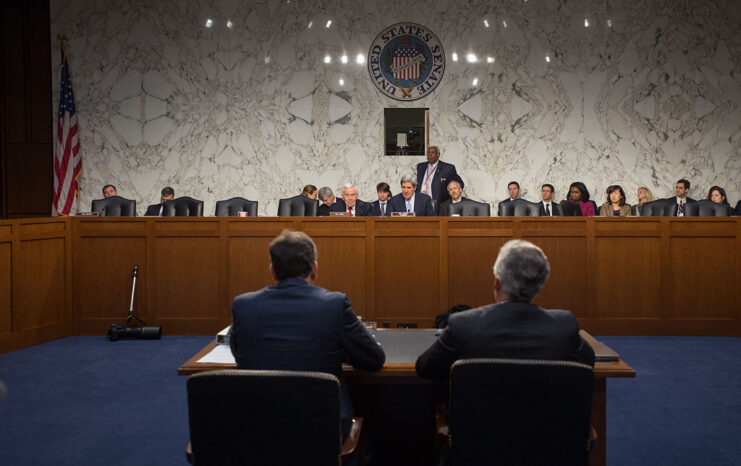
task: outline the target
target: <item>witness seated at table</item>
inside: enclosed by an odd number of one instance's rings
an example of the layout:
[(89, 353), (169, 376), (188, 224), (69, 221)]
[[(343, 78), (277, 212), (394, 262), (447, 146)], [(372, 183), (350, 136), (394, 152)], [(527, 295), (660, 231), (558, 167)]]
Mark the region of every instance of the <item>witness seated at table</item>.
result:
[(233, 323), (231, 327), (230, 346), (239, 369), (309, 371), (330, 373), (340, 380), (340, 405), (343, 435), (348, 433), (353, 415), (353, 410), (341, 363), (348, 363), (359, 370), (376, 371), (382, 368), (385, 360), (385, 352), (358, 319), (345, 293), (328, 291), (315, 285), (318, 274), (318, 267), (316, 246), (310, 237), (304, 233), (285, 230), (269, 246), (271, 275), (276, 284), (257, 291), (236, 296), (232, 304)]
[(577, 321), (571, 312), (563, 310), (545, 310), (531, 303), (549, 277), (550, 269), (546, 256), (538, 246), (524, 240), (510, 240), (501, 248), (493, 268), (494, 274), (493, 290), (496, 303), (450, 315), (448, 323), (441, 335), (416, 361), (416, 372), (422, 377), (434, 380), (442, 380), (448, 377), (452, 365), (456, 360), (471, 358), (512, 358), (574, 361), (594, 366), (595, 356), (591, 346), (580, 337)]
[(590, 195), (588, 190), (583, 182), (573, 182), (570, 186), (567, 200), (579, 204), (583, 216), (596, 216), (597, 208), (595, 201), (590, 201)]
[(707, 199), (717, 204), (725, 204), (731, 206), (727, 200), (726, 193), (724, 189), (718, 186), (714, 186), (710, 188), (708, 194)]
[(300, 195), (306, 197), (310, 199), (317, 199), (317, 187), (313, 185), (309, 184), (305, 185)]
[(625, 194), (623, 188), (619, 185), (610, 185), (606, 191), (606, 201), (600, 208), (600, 216), (631, 216), (631, 206), (625, 203)]
[(639, 187), (637, 191), (637, 203), (634, 207), (634, 211), (633, 215), (640, 216), (640, 212), (641, 206), (645, 203), (653, 201), (653, 196), (651, 191), (646, 187)]

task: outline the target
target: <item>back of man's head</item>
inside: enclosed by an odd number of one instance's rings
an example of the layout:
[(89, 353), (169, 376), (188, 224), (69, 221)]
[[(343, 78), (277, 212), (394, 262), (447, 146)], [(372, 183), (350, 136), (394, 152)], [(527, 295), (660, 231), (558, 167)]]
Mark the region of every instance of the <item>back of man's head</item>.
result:
[(500, 250), (494, 266), (494, 273), (501, 285), (501, 291), (506, 294), (510, 301), (517, 302), (531, 302), (545, 283), (550, 273), (550, 267), (546, 256), (539, 247), (527, 241), (521, 240), (509, 240)]
[(317, 253), (315, 244), (311, 238), (306, 234), (302, 232), (297, 232), (285, 230), (271, 242), (269, 249), (272, 267), (277, 279), (282, 280), (288, 278), (304, 278), (308, 277), (317, 258)]

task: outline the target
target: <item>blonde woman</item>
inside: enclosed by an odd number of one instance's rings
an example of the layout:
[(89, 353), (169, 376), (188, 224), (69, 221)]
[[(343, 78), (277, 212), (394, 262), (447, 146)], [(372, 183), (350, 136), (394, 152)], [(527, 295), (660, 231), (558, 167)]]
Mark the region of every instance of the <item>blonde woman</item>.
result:
[(641, 207), (644, 203), (653, 201), (653, 197), (651, 191), (646, 187), (639, 187), (637, 191), (637, 197), (638, 201), (635, 207), (635, 211), (634, 215), (640, 216), (640, 211)]

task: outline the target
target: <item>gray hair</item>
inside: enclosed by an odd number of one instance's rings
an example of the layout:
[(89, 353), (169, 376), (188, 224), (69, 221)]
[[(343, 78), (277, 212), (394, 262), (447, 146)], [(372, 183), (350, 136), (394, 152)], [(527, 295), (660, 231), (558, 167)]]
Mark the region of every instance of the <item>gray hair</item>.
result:
[(456, 180), (452, 180), (447, 183), (446, 191), (448, 188), (449, 190), (450, 185), (454, 183), (462, 190), (462, 188), (460, 182)]
[(521, 240), (510, 240), (501, 247), (493, 269), (494, 273), (501, 284), (501, 290), (508, 296), (510, 301), (517, 302), (531, 302), (547, 280), (550, 272), (550, 266), (544, 253), (539, 247), (527, 241)]
[(354, 184), (350, 183), (345, 183), (347, 184), (343, 185), (342, 192), (343, 195), (345, 193), (343, 192), (347, 189), (353, 189), (357, 192), (358, 191), (356, 186)]
[(325, 197), (330, 197), (334, 195), (332, 189), (326, 186), (322, 187), (318, 190), (318, 199), (322, 201), (323, 201)]
[(411, 182), (414, 187), (418, 186), (417, 185), (417, 179), (416, 175), (412, 174), (404, 174), (406, 175), (402, 175), (400, 184), (401, 183), (402, 184), (406, 182)]

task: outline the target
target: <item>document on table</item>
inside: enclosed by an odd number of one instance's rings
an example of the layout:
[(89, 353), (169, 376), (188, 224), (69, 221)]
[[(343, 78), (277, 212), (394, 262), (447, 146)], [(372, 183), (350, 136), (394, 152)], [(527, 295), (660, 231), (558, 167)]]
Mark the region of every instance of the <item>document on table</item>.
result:
[(214, 349), (197, 361), (197, 363), (207, 363), (230, 364), (235, 364), (235, 360), (233, 355), (231, 352), (230, 346), (226, 345), (217, 345)]

